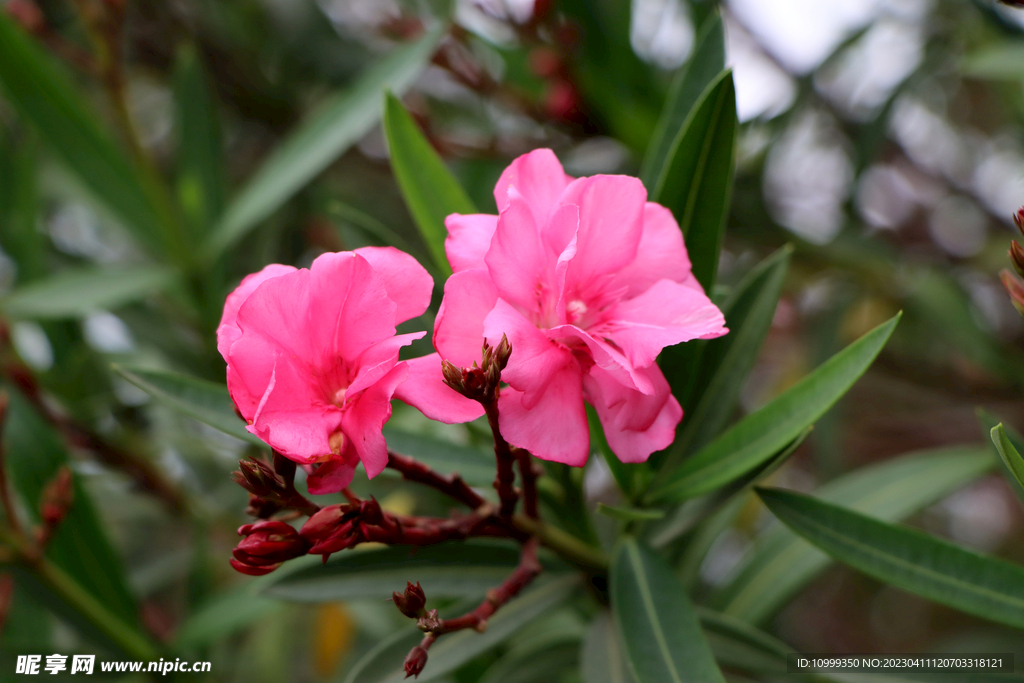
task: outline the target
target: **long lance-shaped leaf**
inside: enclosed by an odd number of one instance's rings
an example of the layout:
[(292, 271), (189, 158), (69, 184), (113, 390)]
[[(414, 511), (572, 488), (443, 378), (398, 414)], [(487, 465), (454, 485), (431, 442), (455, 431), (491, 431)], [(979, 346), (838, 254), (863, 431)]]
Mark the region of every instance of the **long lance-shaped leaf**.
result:
[(606, 612), (602, 612), (593, 620), (584, 640), (580, 658), (583, 683), (636, 683), (629, 668), (626, 655), (610, 615)]
[[(423, 682), (435, 680), (448, 674), (466, 662), (496, 646), (542, 615), (549, 612), (569, 597), (579, 585), (579, 578), (572, 574), (531, 587), (505, 605), (489, 619), (486, 631), (479, 633), (471, 629), (441, 636), (430, 649), (428, 662), (417, 680)], [(344, 683), (401, 683), (406, 677), (402, 667), (402, 661), (409, 650), (420, 642), (423, 633), (414, 627), (400, 631), (390, 638), (383, 641), (363, 658), (346, 678)], [(472, 609), (472, 605), (463, 604), (440, 613), (449, 619), (467, 608)]]
[(661, 365), (670, 381), (676, 377), (679, 384), (685, 377), (692, 385), (683, 395), (676, 394), (683, 404), (685, 417), (682, 431), (659, 466), (670, 471), (689, 453), (705, 445), (720, 432), (735, 408), (743, 383), (753, 366), (770, 327), (785, 278), (792, 249), (786, 246), (768, 257), (745, 277), (722, 307), (730, 334), (707, 342), (699, 356), (685, 368), (667, 366), (672, 362), (665, 358)]
[[(860, 512), (869, 513), (881, 520), (896, 521), (907, 517), (995, 467), (996, 457), (987, 449), (979, 447), (954, 447), (913, 453), (856, 470), (822, 486), (814, 494), (821, 499)], [(732, 616), (758, 624), (771, 616), (796, 593), (831, 563), (830, 557), (778, 523), (759, 538), (738, 574), (711, 598), (709, 604)]]
[(1024, 460), (1011, 441), (1001, 423), (991, 430), (991, 438), (1003, 462), (1009, 471), (1019, 484), (1024, 488)]
[(386, 89), (402, 92), (410, 86), (435, 49), (444, 29), (440, 27), (429, 32), (415, 42), (397, 49), (365, 73), (346, 91), (334, 96), (304, 122), (272, 153), (238, 195), (232, 200), (204, 248), (204, 255), (211, 259), (237, 241), (262, 220), (271, 214), (368, 132), (379, 119), (382, 111), (381, 92)]
[(443, 221), (451, 213), (469, 214), (476, 213), (476, 208), (458, 181), (454, 178), (399, 100), (389, 92), (386, 97), (384, 116), (384, 128), (388, 143), (393, 171), (408, 207), (438, 269), (446, 276), (451, 274), (444, 247), (447, 232)]
[(166, 267), (150, 266), (146, 267), (115, 269), (88, 269), (67, 271), (48, 279), (36, 281), (15, 290), (0, 300), (0, 308), (11, 318), (44, 319), (78, 318), (100, 309), (109, 309), (132, 302), (164, 289), (174, 282), (175, 272)]
[(694, 275), (704, 288), (709, 291), (715, 280), (723, 232), (731, 196), (735, 145), (737, 128), (735, 90), (731, 71), (725, 71), (709, 84), (673, 141), (668, 160), (650, 195), (652, 201), (659, 202), (672, 210), (683, 232)]
[(1024, 628), (1024, 568), (1000, 559), (981, 555), (914, 529), (889, 524), (810, 497), (776, 489), (759, 489), (758, 494), (772, 513), (793, 530), (835, 558), (877, 579), (934, 601), (981, 617), (1018, 628)]
[(824, 414), (854, 383), (868, 368), (889, 338), (899, 319), (899, 314), (869, 332), (821, 365), (816, 370), (755, 413), (750, 414), (688, 460), (671, 474), (666, 481), (652, 490), (647, 497), (652, 502), (678, 502), (716, 489), (740, 477), (768, 459)]
[(665, 171), (674, 139), (707, 86), (725, 69), (725, 43), (722, 19), (718, 11), (713, 11), (701, 27), (693, 54), (684, 66), (680, 68), (672, 84), (656, 128), (653, 133), (641, 166), (640, 177), (649, 191), (653, 191), (658, 180)]
[(76, 180), (91, 192), (154, 256), (164, 253), (166, 234), (161, 235), (161, 228), (168, 230), (168, 224), (154, 206), (146, 189), (139, 181), (139, 173), (98, 122), (64, 70), (4, 13), (0, 13), (0, 83), (6, 96), (21, 116), (33, 126), (55, 155), (73, 174)]
[(631, 670), (637, 683), (725, 683), (706, 641), (696, 615), (684, 588), (668, 565), (659, 556), (631, 536), (621, 542), (611, 566), (610, 587), (611, 604), (619, 635), (627, 655)]

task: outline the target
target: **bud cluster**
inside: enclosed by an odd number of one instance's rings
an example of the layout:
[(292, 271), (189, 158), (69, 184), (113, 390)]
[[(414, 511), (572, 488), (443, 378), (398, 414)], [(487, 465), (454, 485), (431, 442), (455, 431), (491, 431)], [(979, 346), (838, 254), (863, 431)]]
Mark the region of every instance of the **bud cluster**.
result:
[[(1004, 269), (1000, 274), (1002, 282), (1010, 297), (1011, 302), (1020, 314), (1024, 317), (1024, 284), (1009, 269)], [(1009, 252), (1010, 259), (1014, 269), (1019, 276), (1024, 277), (1024, 248), (1016, 240), (1012, 240)], [(1013, 215), (1014, 222), (1020, 232), (1024, 235), (1024, 206)]]
[(469, 399), (487, 404), (493, 401), (496, 397), (501, 378), (501, 373), (507, 365), (511, 352), (511, 345), (504, 334), (497, 347), (492, 347), (485, 341), (482, 348), (482, 361), (479, 368), (475, 362), (471, 368), (460, 368), (446, 360), (442, 362), (442, 372), (445, 384)]
[(63, 466), (57, 473), (45, 486), (40, 497), (40, 511), (41, 525), (36, 530), (36, 539), (39, 547), (44, 547), (59, 525), (67, 514), (73, 502), (74, 495), (73, 488), (73, 478), (70, 468)]
[(262, 519), (268, 519), (282, 510), (295, 509), (312, 515), (318, 508), (296, 491), (294, 485), (295, 463), (275, 453), (273, 467), (263, 461), (255, 459), (239, 461), (239, 470), (232, 473), (232, 479), (250, 493), (249, 504), (246, 511), (249, 515)]
[(238, 571), (245, 574), (256, 576), (267, 574), (279, 567), (283, 562), (306, 554), (310, 546), (309, 541), (287, 523), (279, 521), (262, 521), (257, 523), (244, 525), (237, 532), (245, 537), (233, 551), (233, 557), (229, 562)]
[(392, 598), (395, 604), (404, 615), (410, 618), (418, 618), (423, 616), (426, 599), (425, 594), (419, 583), (413, 584), (407, 581), (407, 587), (403, 593), (393, 592)]

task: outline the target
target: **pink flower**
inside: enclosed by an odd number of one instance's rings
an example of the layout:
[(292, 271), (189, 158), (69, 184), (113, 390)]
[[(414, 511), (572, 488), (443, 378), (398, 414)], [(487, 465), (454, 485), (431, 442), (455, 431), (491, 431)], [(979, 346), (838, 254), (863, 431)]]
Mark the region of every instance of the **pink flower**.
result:
[[(452, 215), (447, 218), (446, 252), (455, 273), (445, 285), (445, 296), (436, 321), (433, 342), (443, 358), (464, 367), (480, 361), (482, 341), (496, 346), (504, 333), (511, 343), (511, 359), (501, 378), (509, 384), (499, 395), (500, 429), (506, 440), (543, 458), (581, 467), (589, 455), (589, 433), (584, 401), (595, 407), (612, 450), (625, 462), (640, 462), (671, 443), (683, 412), (655, 361), (663, 347), (698, 338), (707, 339), (725, 334), (724, 319), (693, 276), (680, 229), (668, 209), (646, 200), (646, 191), (637, 178), (605, 175), (574, 179), (566, 175), (551, 150), (541, 149), (518, 158), (504, 171), (494, 191), (500, 215)], [(432, 417), (454, 422), (467, 416), (447, 414), (441, 401), (425, 406), (416, 392), (427, 383), (427, 357), (403, 390), (408, 400)]]
[(396, 325), (424, 313), (429, 303), (434, 281), (412, 257), (392, 248), (363, 248), (353, 252), (331, 253), (318, 257), (307, 270), (275, 264), (247, 277), (227, 298), (217, 335), (218, 349), (227, 363), (227, 383), (232, 398), (253, 433), (287, 458), (307, 466), (309, 490), (313, 493), (336, 492), (349, 484), (360, 460), (371, 478), (387, 465), (388, 455), (381, 429), (391, 414), (390, 401), (397, 387), (408, 375), (407, 363), (398, 361), (399, 349), (426, 333), (396, 335)]

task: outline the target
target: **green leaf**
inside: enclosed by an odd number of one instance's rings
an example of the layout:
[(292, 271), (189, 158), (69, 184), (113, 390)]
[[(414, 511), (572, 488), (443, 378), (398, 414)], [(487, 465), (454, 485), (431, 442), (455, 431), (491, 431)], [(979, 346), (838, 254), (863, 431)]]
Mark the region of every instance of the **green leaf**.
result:
[(559, 680), (565, 671), (574, 668), (577, 664), (580, 648), (579, 635), (574, 633), (554, 632), (529, 640), (513, 647), (485, 672), (479, 683), (549, 683), (553, 680)]
[(1003, 462), (1016, 480), (1018, 484), (1024, 487), (1024, 460), (1019, 453), (1010, 440), (1003, 425), (1001, 423), (991, 430), (991, 438)]
[(771, 255), (759, 264), (738, 284), (722, 307), (730, 334), (707, 342), (696, 361), (685, 368), (668, 368), (670, 376), (679, 378), (677, 384), (685, 377), (693, 383), (693, 389), (686, 392), (688, 399), (682, 399), (685, 418), (680, 435), (670, 448), (661, 466), (666, 471), (671, 471), (686, 454), (705, 445), (720, 432), (734, 411), (743, 383), (757, 360), (759, 351), (770, 327), (786, 275), (792, 248), (787, 246)]
[(650, 199), (671, 209), (683, 232), (694, 275), (706, 291), (710, 291), (715, 279), (725, 222), (731, 197), (737, 123), (734, 85), (731, 71), (722, 72), (707, 87), (673, 140), (667, 161), (650, 194)]
[(217, 108), (211, 98), (210, 87), (197, 52), (191, 45), (179, 48), (173, 80), (177, 118), (178, 188), (179, 201), (197, 235), (204, 234), (215, 222), (223, 211), (226, 199), (223, 154)]
[(419, 434), (414, 434), (386, 425), (382, 430), (390, 450), (412, 457), (428, 465), (436, 471), (447, 474), (457, 473), (471, 486), (489, 487), (493, 482), (495, 474), (494, 455), (473, 447), (456, 445), (449, 442)]
[(785, 673), (787, 669), (787, 654), (793, 652), (793, 648), (741, 620), (710, 610), (698, 608), (697, 613), (706, 638), (717, 661), (722, 665), (741, 669), (754, 673)]
[(586, 635), (580, 657), (583, 683), (634, 683), (634, 679), (621, 643), (615, 631), (610, 614), (603, 610), (593, 621)]
[(13, 318), (42, 319), (78, 318), (98, 310), (114, 308), (165, 289), (174, 282), (175, 274), (171, 269), (157, 266), (148, 266), (125, 269), (93, 269), (67, 270), (46, 280), (38, 281), (16, 289), (0, 301), (0, 306), (6, 315)]
[(665, 516), (664, 510), (650, 509), (628, 508), (608, 505), (599, 502), (596, 511), (611, 518), (626, 522), (641, 521), (647, 521), (659, 519)]
[[(856, 470), (822, 486), (815, 493), (820, 499), (889, 521), (905, 518), (992, 469), (996, 460), (988, 449), (976, 447), (954, 447), (913, 453)], [(752, 623), (762, 622), (776, 612), (787, 600), (832, 562), (829, 557), (781, 525), (775, 525), (757, 540), (754, 549), (735, 578), (710, 599), (710, 604), (727, 614)]]
[[(482, 634), (472, 630), (465, 630), (445, 635), (437, 640), (430, 649), (426, 667), (418, 679), (418, 683), (435, 680), (453, 671), (466, 662), (491, 649), (539, 617), (549, 612), (571, 595), (581, 583), (574, 573), (552, 580), (547, 580), (531, 587), (505, 605), (489, 619), (486, 631)], [(402, 664), (410, 649), (419, 643), (423, 635), (417, 628), (411, 627), (402, 630), (380, 643), (356, 664), (344, 683), (401, 683), (405, 677)], [(447, 619), (458, 615), (475, 605), (464, 603), (441, 613)]]
[(725, 43), (722, 19), (718, 11), (713, 11), (701, 27), (693, 54), (685, 65), (679, 68), (675, 77), (644, 157), (639, 176), (649, 191), (653, 191), (658, 179), (664, 174), (675, 137), (683, 127), (694, 106), (706, 88), (725, 68)]
[(810, 497), (776, 489), (759, 489), (758, 494), (775, 516), (792, 529), (837, 559), (879, 580), (948, 606), (991, 620), (1018, 628), (1024, 628), (1024, 568), (1000, 559), (981, 555), (913, 529), (889, 524)]
[[(108, 540), (80, 476), (75, 474), (72, 505), (47, 546), (47, 558), (97, 601), (127, 629), (135, 629), (137, 622), (137, 606), (128, 588), (121, 563)], [(10, 407), (2, 435), (10, 478), (33, 524), (38, 523), (38, 502), (44, 488), (61, 467), (68, 463), (68, 455), (48, 422), (38, 415), (17, 391), (7, 388), (10, 398)], [(28, 571), (19, 574), (19, 586), (31, 593), (36, 600), (45, 605), (76, 626), (82, 633), (95, 642), (106, 647), (118, 647), (113, 641), (85, 616), (77, 612), (47, 585)]]
[(603, 458), (624, 497), (628, 501), (632, 501), (640, 488), (650, 475), (650, 467), (645, 463), (623, 463), (611, 450), (607, 442), (602, 425), (595, 409), (588, 404), (586, 409), (591, 440), (591, 447), (600, 454)]
[(139, 181), (139, 172), (114, 143), (107, 131), (103, 129), (62, 67), (5, 14), (0, 14), (0, 82), (7, 97), (19, 114), (34, 127), (53, 153), (96, 198), (100, 200), (135, 237), (155, 255), (160, 255), (165, 245), (159, 229), (167, 224), (154, 208), (146, 189)]
[(1018, 41), (1007, 41), (994, 45), (990, 45), (963, 58), (962, 65), (962, 72), (967, 76), (985, 79), (998, 80), (1020, 81), (1024, 80), (1024, 42)]
[(889, 338), (899, 319), (898, 315), (869, 332), (824, 363), (809, 375), (759, 410), (747, 416), (672, 472), (666, 481), (648, 494), (651, 502), (677, 502), (714, 490), (742, 476), (767, 460), (823, 415), (853, 384), (868, 368)]
[(619, 636), (624, 644), (631, 670), (638, 683), (725, 683), (715, 663), (685, 590), (668, 565), (653, 551), (641, 545), (633, 538), (627, 537), (621, 543), (612, 562), (609, 589), (612, 608)]
[(444, 31), (440, 26), (414, 42), (396, 49), (380, 62), (366, 72), (346, 91), (335, 95), (298, 127), (267, 159), (229, 205), (203, 250), (207, 257), (215, 257), (236, 242), (257, 224), (276, 210), (368, 132), (380, 118), (382, 110), (381, 92), (386, 89), (402, 92), (409, 87), (433, 53)]
[(247, 431), (243, 420), (238, 416), (225, 386), (179, 373), (114, 364), (112, 369), (125, 379), (169, 407), (227, 434), (256, 445), (266, 447), (265, 443)]
[[(519, 548), (507, 543), (480, 540), (471, 542), (447, 543), (419, 548), (398, 546), (337, 555), (324, 566), (314, 565), (284, 575), (269, 583), (264, 591), (266, 596), (297, 602), (327, 602), (364, 598), (388, 600), (394, 591), (403, 591), (407, 581), (419, 581), (429, 599), (477, 596), (498, 585), (514, 570), (519, 561)], [(545, 562), (549, 567), (565, 569), (564, 565), (546, 557)]]
[(451, 274), (444, 247), (447, 231), (444, 224), (445, 217), (453, 213), (468, 214), (477, 213), (475, 206), (459, 183), (449, 171), (399, 100), (389, 92), (386, 96), (383, 123), (389, 149), (393, 171), (409, 209), (438, 269), (446, 276)]

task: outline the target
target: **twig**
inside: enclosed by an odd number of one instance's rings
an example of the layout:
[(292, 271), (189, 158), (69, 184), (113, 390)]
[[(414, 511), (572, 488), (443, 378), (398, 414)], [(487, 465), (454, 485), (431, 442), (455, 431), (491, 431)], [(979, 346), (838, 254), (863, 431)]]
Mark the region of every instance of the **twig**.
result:
[(389, 460), (387, 467), (396, 470), (407, 480), (427, 485), (461, 502), (470, 508), (475, 510), (485, 504), (485, 500), (478, 494), (456, 473), (446, 476), (436, 472), (426, 465), (409, 457), (389, 451)]
[(515, 475), (513, 465), (515, 458), (508, 443), (500, 433), (497, 400), (496, 396), (490, 401), (482, 403), (484, 407), (494, 438), (497, 471), (494, 486), (499, 496), (500, 504), (499, 515), (504, 520), (509, 520), (514, 514), (519, 495), (514, 485), (515, 481)]
[(539, 517), (537, 488), (536, 484), (539, 473), (533, 461), (530, 453), (523, 449), (516, 449), (515, 453), (517, 460), (523, 485), (524, 510), (526, 515), (531, 518), (536, 519)]
[[(24, 534), (11, 492), (7, 476), (6, 448), (0, 438), (0, 499), (8, 526), (14, 535), (20, 538), (24, 538)], [(9, 395), (5, 392), (0, 392), (0, 437), (5, 426), (9, 402)]]

